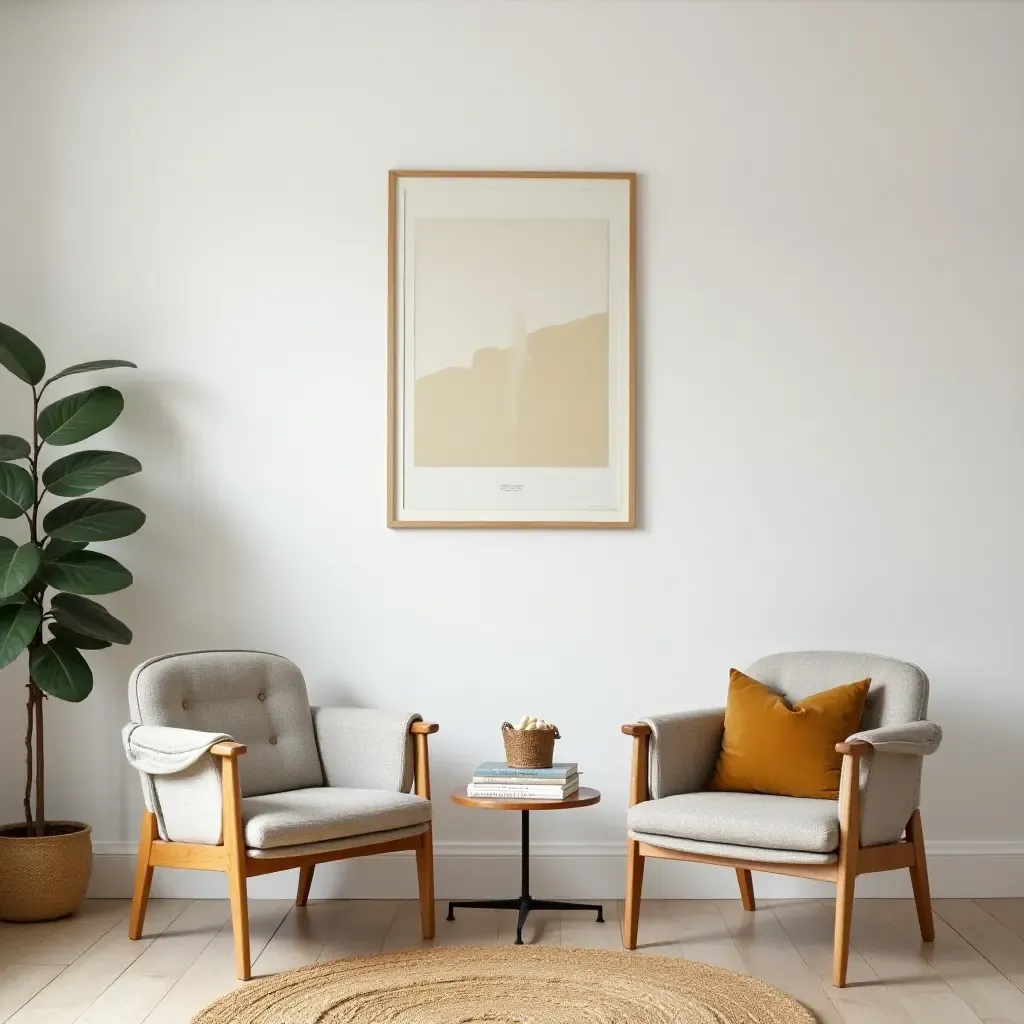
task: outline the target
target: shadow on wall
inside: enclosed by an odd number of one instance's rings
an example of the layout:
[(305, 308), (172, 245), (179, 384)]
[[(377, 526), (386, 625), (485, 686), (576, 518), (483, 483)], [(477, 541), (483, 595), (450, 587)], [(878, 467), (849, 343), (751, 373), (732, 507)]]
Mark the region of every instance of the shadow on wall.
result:
[[(1021, 684), (1007, 687), (1005, 681), (989, 680), (983, 684), (976, 678), (932, 678), (928, 717), (943, 728), (943, 743), (936, 754), (926, 758), (922, 783), (922, 802), (925, 828), (928, 839), (968, 843), (1003, 840), (1020, 830), (1020, 816), (1009, 811), (1005, 801), (1012, 796), (1013, 780), (1024, 779), (1024, 746), (1021, 742), (1019, 723), (1005, 713), (1004, 705), (985, 704), (985, 698), (1005, 690), (1021, 693)], [(947, 822), (957, 822), (956, 834), (951, 833)], [(978, 786), (981, 778), (989, 780), (987, 785)]]
[[(135, 836), (142, 803), (138, 784), (121, 751), (119, 731), (128, 718), (127, 682), (133, 668), (148, 657), (177, 650), (262, 646), (263, 625), (280, 616), (283, 602), (294, 596), (260, 578), (260, 559), (246, 546), (244, 532), (218, 514), (218, 487), (203, 469), (216, 466), (217, 456), (203, 457), (194, 432), (190, 437), (182, 427), (195, 414), (208, 419), (207, 394), (191, 382), (151, 379), (142, 383), (124, 382), (126, 408), (112, 444), (139, 456), (144, 472), (121, 483), (115, 496), (139, 505), (148, 515), (144, 529), (124, 540), (105, 546), (131, 569), (136, 580), (130, 589), (103, 599), (112, 612), (131, 626), (135, 637), (130, 647), (113, 647), (90, 658), (97, 681), (92, 695), (79, 707), (51, 701), (48, 706), (48, 775), (53, 813), (90, 821), (97, 841)], [(207, 447), (217, 444), (216, 434), (199, 440)], [(238, 594), (250, 594), (250, 599), (240, 603)]]

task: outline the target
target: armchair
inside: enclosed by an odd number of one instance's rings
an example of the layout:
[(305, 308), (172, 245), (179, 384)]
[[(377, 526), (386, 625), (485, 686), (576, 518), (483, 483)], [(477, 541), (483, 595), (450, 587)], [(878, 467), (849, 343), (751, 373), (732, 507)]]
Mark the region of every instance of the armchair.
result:
[(133, 671), (129, 686), (130, 718), (123, 735), (127, 758), (140, 772), (146, 809), (142, 817), (129, 936), (141, 938), (154, 867), (221, 871), (227, 874), (238, 979), (251, 978), (246, 878), (298, 867), (297, 906), (305, 906), (317, 863), (402, 850), (416, 851), (422, 935), (434, 936), (433, 855), (427, 736), (440, 728), (411, 715), (338, 707), (310, 708), (302, 675), (293, 663), (277, 655), (248, 651), (197, 651), (152, 658)]
[(863, 678), (872, 679), (859, 731), (835, 748), (843, 756), (839, 801), (707, 791), (720, 749), (724, 723), (724, 708), (655, 716), (621, 728), (634, 739), (628, 825), (624, 946), (636, 949), (645, 857), (699, 862), (735, 868), (744, 910), (755, 911), (752, 871), (761, 870), (837, 883), (832, 984), (845, 986), (855, 881), (858, 874), (909, 868), (922, 939), (932, 942), (934, 933), (919, 803), (923, 757), (939, 748), (941, 728), (925, 720), (929, 687), (927, 676), (915, 666), (884, 657), (837, 652), (800, 652), (772, 655), (756, 661), (746, 673), (795, 702), (815, 692)]

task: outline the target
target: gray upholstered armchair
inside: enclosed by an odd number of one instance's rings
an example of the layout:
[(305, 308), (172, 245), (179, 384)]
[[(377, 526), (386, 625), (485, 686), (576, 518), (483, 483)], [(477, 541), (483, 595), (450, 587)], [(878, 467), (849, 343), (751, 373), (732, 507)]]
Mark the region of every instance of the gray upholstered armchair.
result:
[(746, 673), (795, 702), (816, 692), (865, 678), (872, 680), (859, 730), (836, 748), (843, 756), (839, 801), (743, 793), (707, 791), (721, 745), (725, 710), (720, 709), (655, 716), (621, 728), (634, 739), (628, 830), (624, 945), (636, 949), (644, 863), (647, 857), (724, 865), (735, 869), (745, 910), (755, 910), (751, 871), (758, 870), (836, 882), (837, 891), (832, 983), (845, 985), (855, 879), (858, 874), (909, 867), (922, 938), (930, 942), (934, 936), (924, 844), (918, 807), (923, 757), (937, 749), (942, 735), (939, 727), (926, 721), (929, 679), (918, 667), (888, 658), (840, 652), (802, 652), (770, 655), (754, 663)]
[(123, 735), (128, 760), (139, 770), (145, 799), (129, 934), (134, 939), (141, 937), (153, 868), (170, 867), (221, 871), (228, 875), (238, 978), (251, 977), (246, 881), (248, 877), (298, 867), (297, 905), (306, 905), (316, 863), (401, 850), (416, 852), (422, 933), (425, 939), (434, 935), (432, 836), (427, 736), (439, 728), (412, 715), (339, 707), (310, 708), (301, 672), (290, 661), (272, 654), (247, 651), (202, 651), (168, 655), (148, 660), (133, 672), (129, 686), (130, 722)]

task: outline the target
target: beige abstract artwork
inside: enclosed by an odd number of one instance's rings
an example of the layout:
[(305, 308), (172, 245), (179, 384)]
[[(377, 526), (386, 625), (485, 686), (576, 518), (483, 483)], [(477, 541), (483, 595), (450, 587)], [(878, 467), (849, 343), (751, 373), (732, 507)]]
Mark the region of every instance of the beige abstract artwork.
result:
[(597, 468), (609, 465), (609, 376), (608, 221), (597, 219), (497, 219), (437, 218), (418, 221), (415, 240), (415, 381), (413, 431), (414, 463), (420, 467), (539, 467)]

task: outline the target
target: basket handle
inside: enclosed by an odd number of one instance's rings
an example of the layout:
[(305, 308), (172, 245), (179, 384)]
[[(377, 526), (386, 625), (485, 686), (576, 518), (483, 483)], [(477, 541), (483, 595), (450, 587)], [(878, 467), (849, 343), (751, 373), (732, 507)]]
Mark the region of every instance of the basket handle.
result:
[[(509, 731), (517, 731), (511, 722), (506, 721), (502, 723), (501, 730), (502, 732)], [(561, 739), (559, 730), (557, 726), (553, 726), (554, 737), (556, 740)]]

